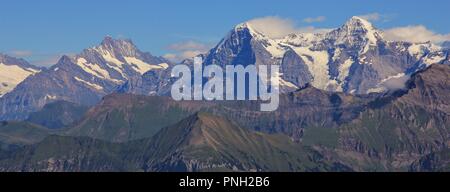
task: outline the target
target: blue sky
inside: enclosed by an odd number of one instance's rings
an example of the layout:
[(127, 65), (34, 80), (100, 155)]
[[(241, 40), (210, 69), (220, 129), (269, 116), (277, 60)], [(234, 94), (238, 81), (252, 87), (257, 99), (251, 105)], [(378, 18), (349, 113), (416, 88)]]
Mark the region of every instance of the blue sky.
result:
[(96, 45), (107, 35), (119, 38), (131, 38), (141, 50), (148, 51), (155, 55), (162, 55), (184, 51), (175, 46), (187, 42), (209, 46), (215, 45), (235, 24), (255, 18), (269, 16), (290, 19), (298, 27), (313, 26), (319, 28), (328, 28), (341, 26), (352, 15), (366, 15), (370, 14), (378, 16), (371, 21), (379, 28), (386, 29), (403, 26), (424, 25), (427, 29), (437, 34), (449, 34), (450, 1), (439, 1), (375, 0), (328, 0), (296, 1), (280, 0), (276, 1), (252, 0), (191, 1), (157, 0), (152, 1), (136, 0), (121, 1), (91, 0), (41, 0), (37, 1), (27, 0), (2, 0), (0, 15), (0, 52), (23, 57), (36, 64), (45, 65), (52, 62), (62, 54), (79, 53), (82, 49)]

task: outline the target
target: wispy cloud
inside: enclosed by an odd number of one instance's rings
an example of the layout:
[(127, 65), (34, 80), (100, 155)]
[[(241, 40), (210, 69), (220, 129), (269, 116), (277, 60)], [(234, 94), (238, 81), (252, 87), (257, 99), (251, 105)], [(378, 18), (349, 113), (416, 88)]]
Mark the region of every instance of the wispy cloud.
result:
[(415, 26), (398, 27), (384, 30), (384, 36), (387, 40), (396, 41), (419, 42), (427, 42), (429, 41), (435, 43), (441, 43), (445, 41), (450, 41), (450, 34), (440, 34), (433, 31), (429, 29), (422, 25), (413, 25)]
[(295, 25), (295, 22), (290, 19), (278, 17), (279, 16), (270, 16), (266, 17), (256, 18), (249, 21), (248, 22), (254, 29), (269, 36), (269, 37), (276, 38), (280, 38), (284, 37), (289, 34), (296, 33), (305, 33), (303, 32), (319, 33), (325, 31), (329, 31), (326, 29), (316, 28), (312, 26), (307, 26), (299, 27)]
[(380, 86), (385, 88), (386, 90), (395, 91), (400, 89), (404, 89), (406, 86), (407, 81), (411, 78), (409, 77), (411, 76), (403, 74), (400, 76), (396, 76), (398, 77), (391, 78), (381, 83)]
[(209, 44), (199, 42), (191, 40), (187, 41), (185, 41), (169, 45), (168, 44), (167, 49), (173, 52), (162, 56), (172, 61), (177, 62), (187, 58), (191, 58), (196, 56), (200, 54), (206, 53), (212, 46)]
[(319, 16), (317, 17), (310, 17), (303, 19), (303, 22), (310, 23), (322, 22), (326, 20), (326, 17), (324, 16)]
[(18, 57), (28, 57), (33, 55), (33, 52), (28, 50), (14, 50), (7, 53), (11, 55), (11, 56)]
[(198, 42), (190, 40), (191, 41), (188, 41), (177, 43), (172, 44), (167, 47), (170, 50), (180, 51), (195, 50), (205, 50), (209, 48), (209, 46), (203, 43)]
[(366, 20), (374, 22), (372, 21), (379, 21), (386, 22), (390, 20), (392, 16), (387, 14), (382, 14), (375, 12), (374, 13), (370, 13), (362, 15), (360, 15), (358, 16)]

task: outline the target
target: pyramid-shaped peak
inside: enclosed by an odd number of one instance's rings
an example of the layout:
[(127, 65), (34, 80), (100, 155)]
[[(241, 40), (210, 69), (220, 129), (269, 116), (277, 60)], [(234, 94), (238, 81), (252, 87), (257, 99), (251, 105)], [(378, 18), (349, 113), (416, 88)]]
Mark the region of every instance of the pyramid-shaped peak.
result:
[(354, 30), (359, 29), (374, 30), (374, 27), (372, 23), (365, 19), (361, 17), (357, 16), (353, 16), (344, 24), (343, 28), (354, 29)]
[(110, 46), (114, 47), (126, 45), (131, 46), (129, 45), (134, 46), (133, 42), (129, 39), (114, 39), (114, 38), (110, 36), (106, 36), (101, 43), (102, 46), (108, 47)]
[(235, 26), (234, 30), (237, 31), (247, 30), (250, 31), (254, 31), (254, 29), (252, 27), (250, 22), (244, 22), (242, 23), (241, 23)]
[(103, 52), (110, 52), (108, 53), (114, 56), (120, 56), (118, 55), (125, 56), (135, 56), (140, 52), (130, 39), (116, 39), (110, 36), (106, 36), (103, 40), (99, 46), (95, 47), (95, 49), (100, 50)]

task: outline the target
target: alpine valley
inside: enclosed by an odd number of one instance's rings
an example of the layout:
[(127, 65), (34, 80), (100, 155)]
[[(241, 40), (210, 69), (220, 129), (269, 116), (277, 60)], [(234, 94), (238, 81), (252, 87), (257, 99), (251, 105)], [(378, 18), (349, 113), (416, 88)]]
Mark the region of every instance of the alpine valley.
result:
[[(170, 96), (170, 89), (175, 80), (170, 75), (171, 69), (179, 63), (139, 50), (132, 41), (107, 37), (98, 45), (84, 50), (79, 54), (61, 57), (57, 63), (48, 68), (35, 67), (24, 60), (0, 54), (0, 151), (0, 171), (248, 171), (450, 171), (450, 50), (446, 44), (438, 45), (428, 42), (417, 43), (385, 40), (384, 33), (362, 17), (353, 17), (340, 27), (319, 33), (296, 33), (274, 38), (260, 30), (251, 21), (237, 25), (214, 47), (202, 55), (204, 65), (279, 65), (281, 91), (279, 109), (272, 112), (259, 112), (260, 101), (173, 101)], [(187, 58), (181, 64), (193, 65), (192, 58)]]

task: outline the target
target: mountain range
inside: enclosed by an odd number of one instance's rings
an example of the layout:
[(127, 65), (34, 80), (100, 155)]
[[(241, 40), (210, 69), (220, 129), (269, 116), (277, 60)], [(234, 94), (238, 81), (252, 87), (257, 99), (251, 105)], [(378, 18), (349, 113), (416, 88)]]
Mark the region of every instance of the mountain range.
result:
[(22, 59), (18, 59), (4, 54), (0, 54), (0, 97), (4, 96), (7, 93), (12, 91), (15, 87), (29, 76), (37, 73), (41, 71), (41, 69), (28, 63), (28, 62)]
[[(213, 48), (207, 53), (199, 56), (204, 57), (204, 65), (217, 64), (221, 66), (241, 64), (270, 65), (280, 65), (281, 87), (282, 92), (291, 92), (310, 84), (314, 87), (326, 91), (356, 94), (381, 93), (403, 88), (404, 84), (412, 74), (432, 64), (450, 64), (449, 51), (444, 42), (443, 47), (427, 42), (421, 43), (399, 42), (388, 41), (383, 38), (383, 31), (376, 29), (370, 22), (358, 17), (353, 17), (339, 28), (323, 33), (301, 33), (291, 34), (281, 38), (272, 38), (260, 31), (250, 22), (240, 24), (235, 27)], [(97, 46), (84, 50), (76, 56), (64, 56), (54, 65), (48, 69), (43, 70), (27, 79), (23, 76), (13, 83), (19, 85), (14, 89), (10, 86), (0, 100), (0, 119), (6, 120), (13, 119), (23, 120), (27, 118), (31, 112), (35, 112), (41, 109), (47, 104), (58, 100), (62, 100), (81, 105), (91, 106), (97, 103), (105, 95), (116, 92), (149, 95), (168, 95), (173, 80), (170, 76), (170, 68), (176, 64), (161, 57), (157, 57), (141, 51), (129, 40), (118, 40), (107, 37)], [(28, 75), (39, 71), (27, 64), (21, 64), (29, 69), (33, 69)]]
[(90, 106), (97, 103), (104, 96), (117, 90), (118, 87), (130, 79), (139, 77), (149, 70), (157, 71), (167, 69), (170, 62), (160, 57), (154, 57), (149, 53), (145, 53), (137, 49), (135, 45), (129, 40), (115, 40), (110, 37), (106, 37), (99, 46), (83, 50), (83, 52), (75, 56), (64, 56), (53, 66), (38, 73), (26, 79), (22, 82), (12, 91), (2, 97), (0, 101), (1, 109), (1, 119), (26, 119), (31, 112), (35, 112), (43, 108), (45, 105), (55, 101), (62, 100), (82, 105)]
[[(300, 33), (274, 38), (250, 22), (237, 25), (210, 51), (199, 56), (204, 59), (203, 65), (280, 65), (281, 91), (279, 109), (272, 112), (259, 112), (260, 101), (174, 101), (169, 96), (170, 87), (174, 80), (170, 75), (171, 68), (177, 64), (141, 51), (129, 40), (118, 40), (107, 37), (98, 45), (74, 56), (64, 56), (53, 66), (47, 69), (34, 67), (22, 60), (6, 56), (0, 57), (3, 66), (11, 66), (27, 75), (11, 84), (16, 88), (5, 89), (0, 101), (0, 171), (449, 171), (450, 121), (450, 61), (448, 48), (427, 42), (419, 43), (385, 41), (383, 32), (362, 18), (353, 17), (341, 27), (317, 34)], [(192, 59), (188, 58), (180, 64), (192, 65)], [(0, 76), (0, 81), (6, 81), (11, 76)]]

